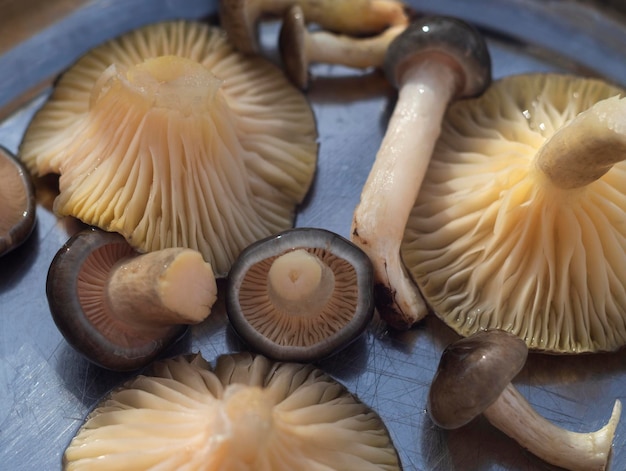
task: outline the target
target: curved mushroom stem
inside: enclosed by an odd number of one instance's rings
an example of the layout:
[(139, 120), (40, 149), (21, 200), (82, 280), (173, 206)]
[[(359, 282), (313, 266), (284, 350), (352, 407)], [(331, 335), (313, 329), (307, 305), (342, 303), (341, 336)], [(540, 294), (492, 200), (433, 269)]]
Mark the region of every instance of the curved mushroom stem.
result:
[(407, 221), (427, 169), (435, 143), (440, 133), (440, 126), (447, 106), (458, 88), (458, 74), (448, 64), (435, 58), (426, 58), (404, 71), (401, 80), (397, 102), (384, 137), (354, 213), (351, 232), (352, 241), (370, 256), (374, 266), (378, 298), (383, 300), (379, 308), (381, 314), (394, 328), (408, 328), (427, 314), (427, 306), (414, 282), (409, 277), (400, 258), (400, 246)]
[(549, 179), (556, 186), (563, 189), (581, 188), (597, 180), (610, 170), (614, 164), (626, 159), (626, 98), (613, 97), (598, 102), (557, 131), (540, 149), (535, 160), (537, 166)]
[(294, 84), (302, 89), (307, 89), (309, 75), (308, 68), (311, 63), (322, 63), (337, 64), (355, 68), (379, 67), (383, 64), (387, 48), (391, 42), (406, 28), (405, 23), (388, 28), (378, 35), (364, 38), (357, 38), (346, 35), (340, 35), (325, 31), (308, 32), (306, 20), (300, 6), (295, 5), (285, 13), (279, 39), (279, 48), (286, 73)]
[(398, 0), (220, 0), (220, 17), (221, 23), (236, 48), (243, 52), (250, 53), (258, 52), (259, 47), (256, 37), (256, 24), (259, 18), (266, 16), (280, 17), (293, 5), (300, 6), (307, 21), (316, 23), (328, 30), (354, 35), (373, 34), (393, 25), (406, 24), (408, 20), (404, 3)]
[(597, 431), (586, 433), (579, 433), (566, 430), (555, 425), (539, 415), (513, 385), (509, 384), (496, 401), (483, 412), (486, 418), (497, 428), (534, 454), (548, 463), (574, 471), (593, 471), (606, 469), (607, 461), (609, 457), (615, 431), (621, 415), (621, 402), (616, 400), (611, 416), (607, 424)]
[(110, 276), (107, 291), (107, 299), (111, 312), (125, 323), (144, 329), (149, 329), (178, 324), (195, 324), (205, 319), (209, 314), (217, 296), (217, 286), (211, 266), (205, 262), (200, 253), (194, 250), (181, 248), (170, 248), (144, 254), (132, 258), (117, 265)]

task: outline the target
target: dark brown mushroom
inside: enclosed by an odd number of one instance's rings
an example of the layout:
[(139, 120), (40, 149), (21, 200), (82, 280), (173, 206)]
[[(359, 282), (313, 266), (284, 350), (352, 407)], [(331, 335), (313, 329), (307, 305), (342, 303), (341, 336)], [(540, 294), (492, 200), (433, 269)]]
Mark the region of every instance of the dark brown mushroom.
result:
[(296, 228), (260, 241), (245, 249), (233, 265), (229, 275), (226, 302), (228, 315), (234, 329), (252, 348), (274, 359), (294, 361), (312, 361), (328, 356), (345, 347), (359, 336), (371, 321), (374, 311), (372, 266), (366, 255), (346, 239), (328, 230), (309, 228)]
[(68, 343), (92, 362), (111, 370), (131, 370), (145, 365), (184, 334), (188, 325), (199, 323), (209, 315), (217, 294), (216, 281), (210, 265), (206, 263), (199, 252), (183, 248), (172, 248), (141, 254), (135, 251), (121, 235), (94, 229), (86, 229), (76, 234), (58, 251), (51, 264), (47, 279), (46, 293), (53, 319)]
[(35, 191), (30, 175), (24, 165), (8, 150), (0, 146), (0, 256), (4, 255), (18, 247), (29, 238), (34, 228), (36, 221), (36, 208)]
[(604, 470), (609, 457), (615, 431), (621, 415), (621, 402), (616, 400), (611, 416), (607, 424), (596, 432), (579, 433), (566, 430), (555, 425), (539, 415), (511, 383), (526, 361), (528, 350), (525, 342), (513, 334), (500, 330), (482, 331), (453, 343), (444, 350), (428, 395), (428, 411), (434, 423), (443, 428), (454, 429), (463, 426), (481, 414), (495, 426), (538, 457), (554, 465), (568, 469), (581, 471)]
[(387, 76), (399, 89), (398, 98), (386, 132), (353, 216), (351, 239), (369, 255), (373, 262), (377, 295), (377, 306), (384, 320), (395, 328), (408, 328), (427, 314), (428, 309), (416, 285), (408, 275), (400, 255), (400, 246), (411, 209), (417, 196), (435, 144), (440, 133), (442, 119), (451, 99), (477, 95), (483, 92), (491, 82), (491, 67), (490, 56), (484, 38), (475, 28), (459, 20), (445, 17), (426, 17), (414, 22), (390, 44), (385, 59), (384, 69)]

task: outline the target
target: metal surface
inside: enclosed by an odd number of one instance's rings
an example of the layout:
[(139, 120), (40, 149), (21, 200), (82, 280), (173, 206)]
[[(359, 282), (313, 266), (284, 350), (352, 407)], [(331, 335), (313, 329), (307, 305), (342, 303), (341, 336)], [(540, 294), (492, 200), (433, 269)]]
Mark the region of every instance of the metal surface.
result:
[[(58, 469), (61, 453), (88, 411), (106, 391), (129, 376), (93, 367), (67, 345), (52, 322), (45, 296), (45, 278), (51, 258), (78, 226), (74, 221), (53, 217), (44, 200), (38, 209), (38, 223), (34, 233), (24, 246), (0, 260), (0, 469), (21, 470)], [(361, 339), (336, 356), (318, 364), (379, 412), (388, 426), (406, 470), (534, 470), (553, 469), (480, 419), (457, 431), (445, 432), (432, 425), (425, 410), (427, 391), (443, 348), (457, 336), (432, 316), (407, 333), (392, 332), (376, 321)], [(466, 18), (487, 29), (496, 77), (527, 71), (571, 70), (581, 73), (597, 73), (626, 86), (626, 29), (619, 15), (607, 15), (587, 5), (567, 1), (493, 0), (469, 2), (439, 0), (416, 2), (412, 6), (430, 12), (453, 14)], [(347, 236), (353, 210), (383, 134), (395, 94), (378, 72), (361, 74), (341, 67), (319, 65), (314, 68), (314, 79), (308, 94), (317, 116), (321, 143), (319, 168), (312, 192), (298, 214), (297, 225), (323, 227)], [(142, 24), (168, 18), (200, 18), (215, 13), (215, 4), (208, 1), (112, 1), (86, 2), (84, 6), (0, 57), (0, 108), (55, 76), (84, 52), (105, 39)], [(595, 430), (606, 422), (616, 397), (626, 403), (626, 349), (616, 353), (570, 357), (533, 354), (514, 383), (542, 415), (562, 426), (577, 431)], [(221, 301), (207, 321), (196, 327), (169, 354), (199, 350), (211, 362), (217, 355), (243, 348), (227, 324)], [(44, 93), (0, 124), (0, 144), (15, 152), (30, 118), (46, 97)], [(621, 421), (615, 438), (611, 470), (626, 470), (626, 420)], [(263, 43), (270, 48), (275, 41), (276, 27), (263, 30)]]

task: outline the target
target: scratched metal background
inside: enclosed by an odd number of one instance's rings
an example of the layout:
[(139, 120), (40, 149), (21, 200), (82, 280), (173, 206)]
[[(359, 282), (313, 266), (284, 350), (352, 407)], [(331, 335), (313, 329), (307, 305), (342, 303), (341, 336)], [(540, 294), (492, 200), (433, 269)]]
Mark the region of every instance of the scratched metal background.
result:
[[(89, 364), (66, 344), (50, 319), (44, 291), (47, 270), (52, 257), (78, 225), (70, 220), (58, 220), (42, 204), (38, 209), (38, 223), (31, 239), (20, 249), (0, 260), (0, 470), (57, 470), (62, 452), (87, 412), (105, 392), (129, 376), (105, 371)], [(426, 394), (442, 349), (456, 336), (433, 317), (409, 332), (395, 333), (376, 322), (362, 338), (345, 351), (319, 364), (379, 412), (388, 425), (406, 470), (537, 470), (554, 469), (523, 450), (480, 418), (459, 431), (443, 432), (432, 425), (425, 411)], [(626, 15), (589, 4), (562, 0), (443, 0), (421, 1), (408, 2), (419, 11), (455, 15), (476, 23), (488, 35), (496, 77), (527, 71), (569, 70), (584, 74), (598, 74), (626, 86)], [(393, 103), (394, 93), (379, 73), (360, 73), (337, 66), (316, 65), (309, 97), (317, 115), (321, 143), (319, 169), (310, 197), (299, 213), (296, 225), (324, 227), (347, 236), (353, 210), (380, 141)], [(33, 112), (44, 102), (50, 80), (88, 49), (107, 39), (145, 23), (172, 18), (215, 18), (215, 3), (208, 0), (81, 0), (29, 38), (0, 53), (0, 110), (14, 110), (20, 96), (35, 97), (0, 121), (0, 144), (15, 152)], [(573, 357), (533, 355), (515, 383), (540, 413), (562, 426), (580, 432), (602, 427), (617, 397), (626, 403), (626, 349), (615, 353)], [(189, 335), (169, 354), (200, 350), (207, 359), (243, 348), (226, 323), (221, 303), (207, 321), (191, 330)], [(615, 436), (612, 470), (626, 471), (626, 420), (622, 421)], [(0, 40), (18, 31), (8, 16), (10, 0), (0, 1)], [(262, 40), (271, 58), (277, 27), (272, 24), (262, 29)]]

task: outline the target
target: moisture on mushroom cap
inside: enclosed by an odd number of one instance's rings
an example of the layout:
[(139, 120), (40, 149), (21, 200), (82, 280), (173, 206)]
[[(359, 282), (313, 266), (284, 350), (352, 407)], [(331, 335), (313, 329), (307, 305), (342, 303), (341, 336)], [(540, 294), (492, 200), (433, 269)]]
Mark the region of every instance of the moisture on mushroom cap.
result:
[(34, 228), (36, 220), (36, 211), (35, 190), (28, 171), (21, 162), (14, 157), (7, 149), (0, 147), (0, 256), (6, 254), (21, 245), (31, 234)]
[(297, 228), (276, 235), (253, 244), (244, 251), (233, 265), (228, 278), (227, 312), (234, 329), (247, 343), (260, 352), (275, 359), (294, 361), (311, 361), (325, 357), (345, 347), (359, 336), (371, 321), (374, 312), (372, 267), (370, 261), (362, 251), (341, 236), (322, 229)]
[(383, 422), (376, 413), (324, 372), (308, 364), (273, 362), (259, 355), (241, 353), (219, 356), (213, 369), (199, 354), (179, 357), (155, 364), (149, 373), (132, 379), (101, 402), (89, 416), (65, 451), (63, 458), (64, 470), (151, 469), (152, 465), (162, 470), (219, 470), (252, 469), (259, 471), (289, 471), (306, 469), (369, 470), (395, 471), (400, 469), (399, 458)]
[(38, 112), (26, 132), (20, 150), (20, 157), (34, 174), (60, 173), (60, 193), (53, 206), (57, 214), (75, 216), (88, 224), (122, 234), (137, 250), (146, 251), (178, 246), (199, 250), (220, 277), (225, 275), (239, 252), (252, 242), (293, 226), (294, 207), (302, 201), (311, 183), (317, 160), (317, 134), (314, 116), (305, 96), (291, 85), (281, 71), (267, 60), (237, 53), (219, 28), (196, 22), (166, 22), (137, 29), (90, 51), (61, 77), (48, 102)]
[(482, 329), (504, 329), (522, 337), (531, 348), (563, 353), (615, 350), (626, 343), (626, 225), (621, 223), (626, 213), (626, 131), (626, 101), (622, 90), (596, 79), (554, 74), (532, 74), (506, 77), (493, 84), (482, 97), (454, 103), (448, 111), (423, 184), (408, 221), (401, 250), (405, 262), (432, 310), (463, 337)]
[(68, 343), (92, 362), (111, 370), (131, 370), (145, 365), (184, 334), (187, 324), (197, 324), (208, 316), (217, 297), (217, 287), (212, 269), (202, 258), (201, 254), (191, 249), (173, 248), (139, 254), (118, 234), (104, 232), (97, 229), (86, 229), (75, 234), (57, 253), (51, 264), (47, 279), (46, 292), (53, 319)]

